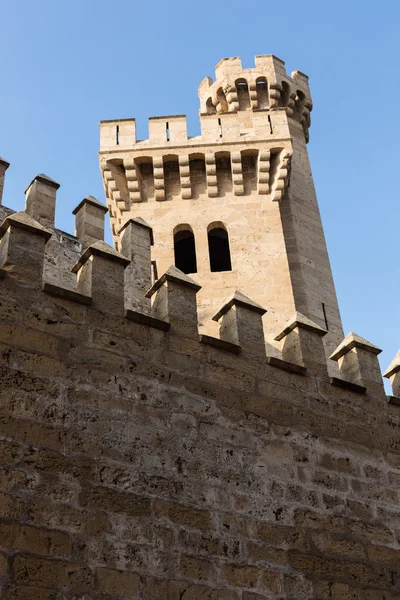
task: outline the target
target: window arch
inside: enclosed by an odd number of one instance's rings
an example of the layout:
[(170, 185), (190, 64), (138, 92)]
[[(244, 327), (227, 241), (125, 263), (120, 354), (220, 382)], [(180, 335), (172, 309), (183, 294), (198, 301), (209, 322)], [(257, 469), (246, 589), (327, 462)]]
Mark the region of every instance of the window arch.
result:
[(257, 101), (257, 105), (259, 109), (264, 109), (268, 108), (269, 104), (268, 86), (267, 81), (265, 77), (259, 77), (256, 81)]
[(239, 110), (247, 110), (251, 108), (249, 90), (247, 82), (245, 79), (240, 79), (235, 82), (237, 93), (239, 106)]
[(211, 223), (208, 228), (208, 241), (210, 265), (211, 272), (232, 271), (230, 250), (228, 233), (225, 227), (222, 223)]
[(197, 273), (197, 265), (195, 243), (194, 235), (191, 227), (185, 223), (176, 227), (174, 231), (174, 258), (176, 267), (186, 274)]

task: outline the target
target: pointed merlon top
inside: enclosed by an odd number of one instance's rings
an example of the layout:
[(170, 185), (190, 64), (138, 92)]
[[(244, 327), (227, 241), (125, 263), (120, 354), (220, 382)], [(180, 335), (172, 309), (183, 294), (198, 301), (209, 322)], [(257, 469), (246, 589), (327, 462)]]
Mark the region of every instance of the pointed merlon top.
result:
[(363, 349), (376, 355), (380, 354), (383, 351), (357, 334), (350, 332), (341, 343), (329, 358), (336, 361), (349, 351), (354, 348), (358, 348)]
[(0, 164), (5, 167), (5, 170), (7, 170), (7, 169), (10, 165), (10, 163), (1, 157), (0, 158)]
[(389, 378), (400, 370), (400, 350), (399, 350), (392, 361), (391, 362), (389, 366), (383, 374), (384, 377)]
[(228, 312), (231, 307), (236, 306), (240, 306), (246, 308), (251, 311), (256, 312), (262, 316), (268, 311), (265, 309), (238, 290), (236, 290), (233, 294), (224, 304), (221, 308), (212, 318), (212, 320), (217, 321), (225, 314)]
[(17, 212), (10, 215), (4, 220), (0, 227), (0, 239), (5, 233), (9, 227), (13, 226), (20, 229), (33, 233), (40, 235), (47, 241), (51, 238), (52, 234), (49, 230), (44, 227), (38, 222), (25, 212), (21, 211), (22, 212)]
[(52, 179), (44, 174), (37, 174), (33, 179), (26, 189), (25, 192), (26, 193), (30, 186), (36, 181), (43, 183), (58, 190), (60, 186), (60, 184), (56, 182)]
[(87, 261), (92, 255), (99, 256), (123, 265), (125, 267), (131, 262), (126, 258), (117, 252), (109, 245), (102, 240), (98, 240), (98, 241), (88, 247), (77, 263), (76, 263), (72, 269), (72, 272), (77, 273), (79, 270)]
[(94, 196), (89, 195), (83, 199), (82, 200), (72, 212), (73, 215), (76, 215), (83, 205), (88, 203), (102, 210), (106, 213), (108, 212), (108, 208), (103, 204), (97, 200)]
[(327, 334), (326, 330), (322, 328), (313, 321), (301, 313), (297, 311), (294, 315), (290, 320), (282, 332), (277, 336), (275, 338), (276, 341), (280, 341), (293, 330), (297, 327), (312, 331), (322, 337)]
[(164, 274), (159, 278), (145, 295), (145, 297), (150, 298), (164, 283), (169, 281), (173, 282), (178, 283), (187, 287), (191, 288), (197, 292), (201, 289), (201, 286), (181, 271), (174, 266), (170, 266)]
[(122, 235), (121, 234), (125, 228), (130, 224), (128, 223), (132, 223), (149, 230), (150, 235), (150, 239), (151, 245), (155, 245), (154, 244), (153, 230), (151, 226), (147, 224), (145, 220), (138, 216), (139, 217), (132, 218), (130, 219), (126, 222), (124, 224), (119, 231), (119, 235)]

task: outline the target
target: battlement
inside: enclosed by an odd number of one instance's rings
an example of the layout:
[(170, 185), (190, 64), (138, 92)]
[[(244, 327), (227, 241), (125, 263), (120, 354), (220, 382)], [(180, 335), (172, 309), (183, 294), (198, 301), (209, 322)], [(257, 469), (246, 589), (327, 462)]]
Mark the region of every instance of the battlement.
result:
[[(28, 186), (26, 209), (20, 213), (0, 205), (0, 418), (1, 595), (5, 598), (100, 597), (216, 599), (264, 598), (292, 600), (395, 597), (398, 593), (400, 444), (400, 352), (384, 374), (392, 379), (393, 395), (386, 397), (377, 358), (380, 349), (354, 333), (348, 334), (327, 360), (323, 344), (328, 332), (310, 316), (297, 312), (275, 331), (275, 353), (265, 341), (263, 322), (274, 319), (272, 309), (236, 288), (213, 313), (218, 335), (198, 334), (198, 298), (202, 291), (196, 277), (169, 266), (158, 278), (151, 269), (151, 247), (158, 239), (143, 217), (130, 217), (119, 230), (119, 252), (103, 241), (106, 207), (90, 195), (77, 204), (75, 237), (53, 228), (58, 184), (42, 174)], [(329, 375), (330, 363), (339, 365), (336, 376)]]
[(135, 119), (128, 119), (100, 121), (100, 153), (128, 149), (132, 150), (172, 148), (177, 146), (193, 147), (224, 142), (239, 143), (247, 142), (247, 138), (289, 139), (290, 135), (284, 119), (276, 114), (276, 110), (301, 123), (307, 140), (312, 104), (308, 81), (308, 77), (299, 71), (294, 71), (289, 78), (286, 74), (283, 61), (271, 55), (263, 55), (255, 57), (255, 69), (243, 69), (240, 58), (223, 58), (216, 67), (216, 81), (207, 76), (199, 85), (201, 135), (196, 137), (188, 137), (186, 115), (155, 116), (149, 118), (149, 139), (137, 141)]
[[(262, 307), (238, 290), (223, 304), (213, 318), (219, 323), (219, 337), (198, 334), (196, 294), (202, 288), (193, 279), (172, 266), (158, 278), (154, 277), (151, 262), (151, 246), (154, 242), (152, 229), (142, 218), (132, 218), (121, 227), (121, 252), (117, 251), (104, 242), (104, 220), (107, 208), (91, 196), (82, 200), (74, 211), (78, 237), (69, 235), (54, 228), (54, 216), (58, 184), (46, 176), (38, 175), (28, 187), (26, 211), (17, 213), (0, 206), (0, 214), (3, 218), (0, 228), (0, 267), (3, 286), (23, 286), (66, 301), (87, 306), (104, 314), (107, 319), (121, 318), (163, 331), (166, 336), (175, 334), (190, 338), (199, 345), (193, 351), (207, 361), (217, 351), (203, 349), (210, 346), (219, 352), (238, 355), (233, 368), (241, 370), (240, 360), (255, 360), (261, 369), (293, 373), (295, 377), (310, 374), (329, 381), (332, 386), (347, 389), (354, 393), (364, 395), (370, 390), (384, 401), (383, 383), (377, 359), (380, 349), (351, 332), (343, 341), (329, 359), (338, 363), (340, 377), (329, 378), (329, 366), (324, 355), (322, 339), (327, 332), (307, 317), (297, 312), (282, 330), (276, 332), (276, 347), (272, 356), (267, 356), (264, 336), (263, 319), (268, 319), (268, 307)], [(393, 395), (387, 400), (394, 405), (400, 405), (398, 379), (400, 361), (397, 355), (385, 374), (393, 382)]]

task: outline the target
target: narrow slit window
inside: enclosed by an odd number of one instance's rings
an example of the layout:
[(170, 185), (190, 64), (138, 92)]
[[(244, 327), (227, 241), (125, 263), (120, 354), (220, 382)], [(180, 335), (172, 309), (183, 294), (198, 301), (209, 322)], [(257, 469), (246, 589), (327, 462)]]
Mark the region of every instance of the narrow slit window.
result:
[(169, 122), (166, 122), (166, 141), (169, 142), (170, 140), (170, 135)]
[(211, 273), (212, 272), (232, 271), (228, 232), (224, 228), (219, 226), (211, 229), (208, 233), (208, 240), (210, 264)]
[(117, 125), (116, 128), (116, 145), (119, 145), (120, 140), (119, 137), (119, 125)]
[(222, 125), (221, 120), (222, 119), (218, 118), (218, 123), (219, 133), (219, 137), (222, 138)]
[(326, 308), (324, 303), (322, 303), (322, 307), (323, 313), (325, 324), (326, 330), (329, 331), (328, 321), (327, 319)]
[(273, 130), (272, 123), (270, 115), (268, 115), (268, 121), (270, 129), (270, 133), (273, 134)]
[(174, 235), (174, 246), (175, 266), (186, 274), (192, 274), (197, 272), (197, 265), (195, 243), (194, 233), (189, 229), (185, 229), (176, 232)]
[(154, 284), (158, 279), (158, 272), (156, 259), (151, 261), (152, 273), (152, 283)]

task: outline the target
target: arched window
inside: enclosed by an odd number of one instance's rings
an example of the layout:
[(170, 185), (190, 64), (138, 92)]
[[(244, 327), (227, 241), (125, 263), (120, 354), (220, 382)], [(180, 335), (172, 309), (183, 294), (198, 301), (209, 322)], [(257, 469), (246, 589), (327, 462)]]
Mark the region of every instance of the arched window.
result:
[(197, 273), (197, 266), (195, 244), (195, 240), (193, 232), (189, 225), (179, 225), (174, 232), (174, 246), (175, 266), (186, 274)]
[(209, 249), (210, 267), (212, 272), (232, 271), (232, 269), (228, 234), (224, 226), (218, 223), (213, 223), (208, 228), (208, 241)]
[(256, 79), (257, 101), (257, 105), (259, 109), (264, 109), (268, 108), (269, 104), (268, 87), (266, 78), (261, 77)]
[(235, 82), (237, 93), (239, 106), (239, 110), (247, 110), (251, 108), (249, 91), (247, 82), (243, 78)]

